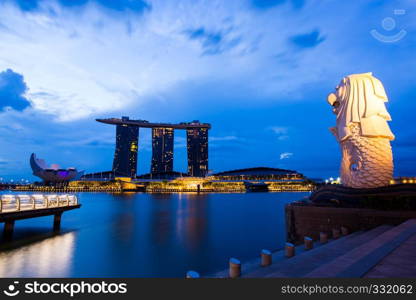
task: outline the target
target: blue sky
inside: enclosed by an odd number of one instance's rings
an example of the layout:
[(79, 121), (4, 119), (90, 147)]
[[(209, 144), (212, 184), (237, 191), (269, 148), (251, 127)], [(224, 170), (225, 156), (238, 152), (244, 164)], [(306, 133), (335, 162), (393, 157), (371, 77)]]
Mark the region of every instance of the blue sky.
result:
[[(360, 1), (309, 0), (239, 0), (230, 1), (96, 0), (0, 0), (0, 176), (7, 178), (33, 178), (29, 165), (29, 157), (32, 152), (52, 163), (67, 167), (73, 166), (91, 172), (110, 169), (114, 150), (115, 127), (95, 122), (94, 118), (127, 116), (151, 121), (176, 122), (198, 120), (211, 123), (210, 140), (210, 169), (216, 171), (257, 166), (265, 166), (295, 169), (311, 177), (337, 176), (340, 157), (338, 145), (327, 129), (336, 122), (325, 96), (333, 90), (342, 77), (352, 73), (371, 72), (384, 83), (389, 98), (388, 107), (393, 119), (390, 125), (396, 136), (393, 146), (396, 175), (416, 175), (416, 132), (413, 127), (416, 107), (416, 37), (415, 0), (393, 1), (366, 0)], [(151, 150), (150, 131), (143, 128), (140, 132), (139, 173), (149, 172)], [(175, 170), (186, 171), (185, 132), (175, 131)], [(403, 30), (407, 33), (398, 41), (387, 43), (374, 38), (370, 31), (374, 29), (388, 38)], [(404, 10), (404, 14), (394, 14), (397, 9)]]

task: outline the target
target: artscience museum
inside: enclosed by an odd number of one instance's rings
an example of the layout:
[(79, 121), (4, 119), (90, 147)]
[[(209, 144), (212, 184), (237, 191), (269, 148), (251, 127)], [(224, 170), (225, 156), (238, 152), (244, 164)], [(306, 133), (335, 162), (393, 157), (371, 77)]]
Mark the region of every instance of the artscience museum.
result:
[(79, 172), (74, 168), (71, 167), (66, 169), (62, 169), (59, 165), (55, 164), (48, 166), (44, 160), (36, 157), (36, 153), (32, 153), (30, 159), (30, 164), (34, 175), (41, 178), (45, 183), (61, 183), (80, 178), (83, 175), (84, 171)]

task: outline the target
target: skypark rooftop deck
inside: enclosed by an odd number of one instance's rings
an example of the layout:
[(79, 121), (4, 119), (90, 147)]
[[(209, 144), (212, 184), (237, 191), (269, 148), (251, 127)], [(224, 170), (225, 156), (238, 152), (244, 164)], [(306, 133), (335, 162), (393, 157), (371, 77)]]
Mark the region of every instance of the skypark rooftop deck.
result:
[(145, 120), (133, 120), (129, 119), (111, 118), (105, 119), (96, 119), (96, 121), (103, 123), (114, 125), (125, 125), (136, 126), (144, 128), (165, 128), (182, 129), (203, 128), (210, 129), (211, 125), (207, 123), (199, 123), (198, 121), (188, 122), (184, 122), (176, 124), (168, 123), (151, 123)]

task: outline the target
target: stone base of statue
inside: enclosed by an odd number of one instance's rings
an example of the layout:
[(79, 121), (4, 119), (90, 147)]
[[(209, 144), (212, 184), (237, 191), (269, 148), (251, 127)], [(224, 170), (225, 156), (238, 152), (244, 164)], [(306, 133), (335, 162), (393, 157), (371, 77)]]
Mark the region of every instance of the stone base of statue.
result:
[(416, 184), (397, 184), (383, 187), (362, 189), (351, 188), (340, 185), (326, 185), (319, 188), (309, 197), (309, 201), (318, 206), (341, 207), (368, 208), (386, 210), (416, 210)]
[(308, 236), (318, 240), (320, 232), (331, 233), (333, 229), (339, 229), (345, 226), (350, 232), (369, 229), (382, 225), (397, 225), (411, 218), (416, 218), (416, 184), (400, 184), (377, 188), (365, 189), (357, 189), (345, 187), (338, 185), (329, 185), (323, 186), (314, 192), (309, 198), (302, 201), (292, 203), (286, 206), (286, 214), (287, 240), (294, 243), (301, 242), (304, 236)]

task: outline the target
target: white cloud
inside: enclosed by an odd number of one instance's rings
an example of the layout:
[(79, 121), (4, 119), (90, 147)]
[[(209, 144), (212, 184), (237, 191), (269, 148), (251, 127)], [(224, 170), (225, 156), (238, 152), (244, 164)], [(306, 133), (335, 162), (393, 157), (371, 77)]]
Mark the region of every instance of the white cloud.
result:
[(286, 127), (272, 126), (274, 127), (270, 127), (271, 130), (278, 135), (280, 135), (287, 134), (288, 130), (288, 128)]
[[(150, 1), (152, 9), (144, 14), (125, 13), (115, 15), (92, 2), (82, 8), (63, 8), (52, 0), (42, 2), (42, 9), (30, 12), (23, 12), (8, 2), (0, 4), (0, 41), (0, 70), (10, 68), (24, 76), (30, 90), (27, 96), (33, 104), (34, 109), (53, 115), (60, 121), (69, 121), (140, 106), (159, 94), (185, 82), (211, 80), (237, 82), (263, 98), (299, 98), (303, 95), (305, 86), (331, 79), (335, 73), (338, 81), (339, 72), (352, 61), (356, 61), (361, 49), (353, 50), (349, 46), (350, 38), (341, 32), (351, 30), (350, 26), (340, 24), (336, 14), (328, 14), (323, 18), (316, 18), (317, 12), (330, 10), (333, 4), (308, 1), (303, 11), (293, 11), (289, 4), (264, 11), (251, 9), (248, 1), (168, 1), (156, 0)], [(327, 40), (316, 48), (305, 51), (294, 51), (288, 41), (291, 35), (308, 32), (318, 27), (324, 36), (343, 36), (343, 39)], [(203, 27), (211, 40), (191, 39), (185, 32)], [(211, 42), (220, 44), (213, 48), (220, 52), (215, 55), (204, 55), (206, 43)], [(337, 53), (342, 53), (344, 58), (340, 61)], [(347, 7), (352, 10), (352, 4), (348, 3)], [(334, 21), (338, 24), (334, 29)]]
[(282, 141), (288, 139), (289, 137), (288, 133), (289, 129), (288, 127), (274, 126), (268, 128), (273, 131), (278, 137), (278, 140)]
[[(2, 137), (0, 156), (10, 162), (1, 169), (10, 174), (31, 173), (27, 160), (31, 151), (66, 166), (75, 162), (78, 168), (101, 170), (110, 169), (113, 154), (114, 128), (96, 124), (93, 118), (124, 114), (162, 121), (182, 121), (200, 112), (204, 120), (223, 118), (241, 120), (244, 116), (248, 123), (234, 124), (244, 130), (245, 139), (231, 135), (220, 126), (214, 126), (211, 146), (226, 146), (228, 153), (234, 154), (238, 142), (245, 141), (250, 145), (264, 145), (264, 138), (257, 134), (264, 124), (249, 124), (251, 117), (240, 109), (256, 106), (253, 115), (265, 110), (276, 111), (275, 125), (280, 123), (278, 115), (286, 113), (284, 104), (279, 112), (274, 104), (265, 103), (279, 101), (298, 101), (299, 110), (306, 109), (302, 104), (307, 101), (325, 103), (325, 96), (347, 73), (372, 71), (382, 80), (396, 105), (410, 97), (400, 98), (401, 93), (411, 91), (415, 84), (416, 60), (412, 59), (414, 53), (416, 20), (410, 12), (416, 4), (413, 0), (402, 1), (401, 7), (409, 13), (396, 18), (398, 29), (404, 28), (409, 34), (400, 43), (388, 45), (374, 40), (369, 33), (372, 28), (382, 29), (380, 22), (396, 8), (394, 3), (387, 2), (375, 8), (372, 0), (362, 2), (318, 0), (308, 0), (304, 9), (294, 11), (290, 5), (281, 5), (265, 10), (252, 10), (248, 1), (150, 0), (152, 9), (144, 14), (136, 14), (129, 12), (115, 13), (89, 2), (87, 6), (60, 7), (51, 0), (43, 0), (43, 9), (26, 13), (11, 5), (12, 1), (0, 1), (0, 71), (10, 68), (23, 75), (30, 90), (27, 96), (34, 106), (20, 113), (12, 110), (0, 113), (0, 133)], [(318, 47), (300, 50), (291, 48), (290, 36), (307, 33), (319, 29), (319, 36), (326, 38)], [(291, 136), (291, 142), (296, 143), (296, 134), (309, 122), (320, 123), (320, 115), (313, 115), (309, 121), (294, 115), (293, 119), (300, 123), (299, 131), (282, 126), (266, 129), (275, 131), (276, 139), (283, 140)], [(183, 92), (195, 88), (212, 107), (218, 106), (218, 115), (195, 107), (200, 104), (194, 94)], [(140, 150), (151, 150), (150, 131), (142, 130), (140, 134)], [(272, 147), (249, 159), (266, 160), (268, 156), (275, 158), (276, 150)], [(203, 28), (208, 37), (191, 39), (188, 32)], [(186, 139), (175, 135), (175, 148), (186, 148)], [(214, 45), (217, 34), (221, 34), (220, 45)], [(209, 36), (214, 44), (206, 53)], [(95, 151), (91, 145), (99, 144), (99, 149)], [(334, 11), (346, 16), (342, 19)], [(284, 159), (292, 156), (282, 153)], [(216, 166), (225, 164), (219, 160)]]
[[(143, 103), (148, 95), (154, 95), (184, 81), (209, 76), (223, 67), (229, 73), (235, 71), (238, 63), (238, 68), (251, 69), (250, 65), (246, 66), (241, 62), (237, 62), (240, 52), (245, 50), (246, 46), (242, 45), (218, 59), (211, 56), (201, 57), (201, 47), (199, 42), (191, 40), (184, 35), (184, 30), (218, 22), (220, 18), (226, 18), (230, 14), (225, 6), (213, 11), (210, 4), (195, 5), (188, 3), (181, 9), (175, 5), (164, 2), (153, 1), (151, 13), (142, 15), (133, 14), (115, 18), (91, 2), (84, 10), (69, 10), (51, 2), (44, 2), (43, 10), (24, 13), (15, 7), (7, 4), (0, 5), (0, 19), (4, 26), (0, 31), (1, 46), (0, 51), (0, 69), (12, 68), (16, 72), (23, 74), (30, 90), (27, 96), (32, 102), (35, 109), (55, 115), (61, 121), (67, 121), (116, 110)], [(56, 12), (51, 15), (46, 12), (50, 7)], [(126, 29), (128, 23), (131, 30)]]
[(280, 154), (280, 160), (288, 159), (292, 157), (293, 155), (293, 153), (289, 152), (284, 152)]

